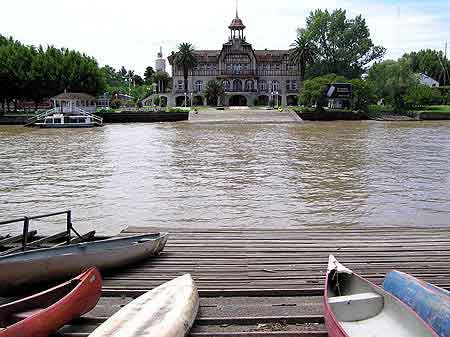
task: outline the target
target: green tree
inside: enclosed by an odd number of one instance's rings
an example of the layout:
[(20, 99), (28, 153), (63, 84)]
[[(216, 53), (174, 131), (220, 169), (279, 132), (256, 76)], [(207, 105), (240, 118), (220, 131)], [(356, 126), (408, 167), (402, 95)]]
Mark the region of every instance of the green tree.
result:
[(145, 84), (144, 80), (140, 75), (136, 74), (132, 77), (133, 83), (136, 86), (141, 86)]
[(300, 100), (301, 104), (308, 106), (317, 106), (318, 109), (323, 108), (327, 103), (327, 99), (325, 94), (327, 87), (331, 84), (339, 82), (346, 82), (346, 79), (344, 77), (334, 74), (329, 74), (310, 79), (305, 81), (302, 89), (300, 92)]
[(358, 111), (368, 111), (369, 104), (373, 103), (374, 95), (371, 87), (368, 82), (361, 79), (353, 79), (348, 82), (352, 84), (352, 109)]
[(187, 93), (188, 89), (188, 80), (189, 72), (196, 66), (197, 62), (195, 55), (195, 51), (193, 45), (189, 43), (181, 43), (178, 47), (177, 53), (175, 54), (174, 63), (176, 67), (182, 70), (184, 79), (184, 89)]
[(154, 67), (148, 66), (145, 71), (144, 74), (144, 80), (146, 84), (152, 84), (153, 76), (155, 73), (155, 72), (153, 68)]
[(369, 30), (365, 20), (360, 15), (351, 19), (347, 18), (346, 10), (338, 9), (332, 12), (319, 9), (312, 11), (306, 21), (306, 27), (304, 34), (309, 42), (315, 47), (316, 61), (309, 69), (310, 77), (333, 73), (344, 76), (348, 78), (358, 78), (366, 71), (368, 66), (375, 61), (379, 60), (384, 56), (386, 49), (380, 46), (375, 46), (371, 39)]
[(218, 105), (221, 101), (225, 93), (224, 87), (222, 82), (217, 80), (212, 80), (208, 81), (204, 89), (204, 93), (207, 100), (207, 104), (211, 106), (218, 106)]
[(303, 29), (298, 29), (296, 41), (291, 45), (290, 58), (292, 62), (300, 66), (300, 76), (301, 82), (304, 82), (306, 70), (309, 65), (313, 64), (317, 54), (316, 47), (312, 40), (310, 36), (310, 32)]
[(104, 89), (104, 74), (99, 68), (96, 60), (78, 52), (66, 49), (59, 49), (52, 47), (45, 49), (41, 47), (26, 46), (17, 41), (0, 37), (0, 99), (2, 103), (2, 111), (4, 111), (6, 100), (8, 108), (12, 101), (17, 108), (17, 101), (27, 99), (33, 100), (37, 103), (44, 98), (48, 98), (62, 92), (65, 89), (72, 91), (83, 92), (95, 95)]
[(443, 98), (440, 92), (437, 88), (433, 88), (423, 85), (419, 84), (409, 88), (405, 96), (405, 102), (408, 107), (414, 108), (421, 107), (429, 105), (434, 105), (441, 104)]
[(161, 71), (157, 71), (159, 72), (154, 73), (151, 81), (156, 84), (157, 91), (158, 93), (165, 92), (169, 88), (170, 82), (170, 76), (167, 72)]
[(450, 62), (445, 56), (443, 52), (430, 49), (426, 49), (404, 55), (403, 58), (408, 59), (411, 69), (415, 73), (423, 73), (440, 82), (441, 85), (450, 85)]
[(386, 103), (390, 104), (397, 113), (405, 112), (406, 108), (405, 96), (411, 88), (418, 84), (418, 78), (412, 72), (406, 59), (402, 59), (398, 61), (388, 60), (374, 65), (370, 70), (368, 76), (368, 81), (375, 95), (379, 99), (384, 99)]

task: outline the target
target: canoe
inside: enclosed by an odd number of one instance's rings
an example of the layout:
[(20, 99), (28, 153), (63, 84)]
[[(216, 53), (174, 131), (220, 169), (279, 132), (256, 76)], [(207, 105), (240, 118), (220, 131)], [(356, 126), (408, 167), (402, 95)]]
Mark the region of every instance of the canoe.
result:
[(199, 295), (195, 284), (190, 275), (184, 275), (160, 286), (139, 297), (121, 309), (88, 336), (93, 337), (183, 337), (187, 335), (195, 320), (199, 305)]
[(102, 280), (99, 272), (96, 268), (92, 268), (84, 273), (73, 279), (58, 286), (29, 297), (13, 302), (2, 305), (0, 305), (0, 337), (46, 337), (55, 332), (66, 324), (92, 310), (96, 305), (101, 295)]
[(37, 249), (4, 256), (0, 258), (0, 294), (15, 292), (26, 286), (63, 280), (70, 278), (93, 266), (97, 267), (102, 271), (128, 265), (158, 254), (164, 247), (168, 237), (168, 233), (161, 233), (117, 238), (75, 244), (53, 248)]
[(423, 320), (429, 324), (440, 337), (450, 337), (450, 292), (430, 284), (417, 279), (407, 274), (397, 271), (391, 271), (386, 277), (383, 284), (383, 289), (396, 297), (415, 311)]
[(426, 337), (438, 337), (436, 333), (413, 311), (399, 300), (379, 287), (357, 275), (339, 263), (334, 257), (330, 255), (328, 270), (326, 278), (324, 298), (324, 313), (326, 326), (330, 337)]

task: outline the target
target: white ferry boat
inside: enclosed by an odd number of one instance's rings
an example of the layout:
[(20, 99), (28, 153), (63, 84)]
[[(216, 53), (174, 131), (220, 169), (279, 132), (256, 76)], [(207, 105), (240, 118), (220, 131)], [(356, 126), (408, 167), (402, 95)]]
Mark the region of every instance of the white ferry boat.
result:
[(96, 112), (96, 99), (92, 96), (81, 93), (69, 93), (65, 92), (52, 98), (54, 108), (30, 119), (26, 125), (27, 126), (35, 126), (43, 128), (85, 128), (101, 126), (103, 125), (103, 119), (93, 114)]

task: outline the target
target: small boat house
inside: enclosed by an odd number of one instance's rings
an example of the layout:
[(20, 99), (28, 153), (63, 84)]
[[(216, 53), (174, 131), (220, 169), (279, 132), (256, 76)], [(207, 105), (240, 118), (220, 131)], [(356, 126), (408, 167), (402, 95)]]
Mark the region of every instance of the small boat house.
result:
[(81, 93), (66, 92), (53, 97), (51, 100), (56, 111), (54, 112), (58, 112), (66, 114), (79, 114), (80, 110), (91, 113), (95, 113), (97, 107), (96, 102), (96, 98), (90, 95)]

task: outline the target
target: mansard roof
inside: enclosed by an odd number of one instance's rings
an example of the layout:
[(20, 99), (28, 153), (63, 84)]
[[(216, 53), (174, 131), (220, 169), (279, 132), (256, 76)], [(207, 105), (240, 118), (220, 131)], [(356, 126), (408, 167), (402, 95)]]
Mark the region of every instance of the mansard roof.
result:
[[(289, 50), (254, 50), (255, 55), (258, 62), (281, 62), (285, 56), (289, 56)], [(205, 62), (203, 63), (212, 62), (218, 62), (219, 57), (222, 51), (223, 50), (196, 50), (195, 53), (198, 62)], [(172, 65), (173, 57), (169, 57), (169, 61)]]

